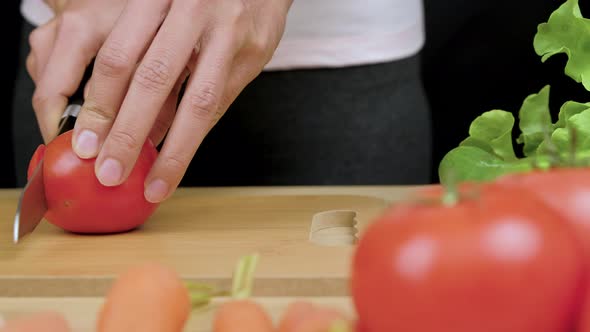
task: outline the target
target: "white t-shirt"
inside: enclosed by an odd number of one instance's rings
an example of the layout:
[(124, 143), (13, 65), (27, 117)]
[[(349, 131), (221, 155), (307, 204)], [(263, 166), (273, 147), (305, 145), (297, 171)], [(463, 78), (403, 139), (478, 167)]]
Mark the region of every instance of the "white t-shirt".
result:
[[(425, 41), (423, 6), (422, 0), (294, 0), (288, 15), (284, 35), (272, 59), (266, 66), (266, 70), (272, 70), (325, 67), (338, 67), (378, 63), (405, 58), (419, 52)], [(50, 8), (41, 0), (22, 0), (21, 12), (28, 21), (37, 26), (43, 24), (52, 18), (53, 14)]]

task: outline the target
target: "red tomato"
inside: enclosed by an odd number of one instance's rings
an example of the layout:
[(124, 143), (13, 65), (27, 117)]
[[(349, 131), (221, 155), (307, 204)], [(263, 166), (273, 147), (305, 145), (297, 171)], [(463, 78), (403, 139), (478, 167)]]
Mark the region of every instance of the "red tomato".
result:
[(590, 287), (587, 287), (586, 291), (586, 295), (585, 302), (581, 310), (581, 312), (580, 321), (577, 330), (576, 328), (576, 332), (590, 332)]
[(72, 131), (68, 131), (51, 141), (46, 148), (38, 148), (35, 153), (29, 165), (29, 175), (44, 154), (45, 159), (43, 166), (45, 191), (48, 207), (45, 217), (49, 222), (67, 231), (78, 233), (112, 233), (129, 231), (145, 223), (159, 205), (148, 202), (144, 196), (144, 181), (158, 154), (157, 150), (148, 139), (144, 145), (134, 168), (125, 182), (117, 187), (107, 187), (102, 185), (95, 176), (94, 167), (95, 159), (80, 159), (73, 151), (71, 147)]
[[(585, 269), (582, 252), (569, 227), (564, 227), (560, 216), (526, 191), (521, 189), (509, 190), (496, 185), (487, 185), (479, 188), (476, 196), (462, 199), (452, 206), (421, 202), (401, 204), (392, 208), (374, 221), (361, 236), (354, 256), (351, 274), (351, 291), (362, 332), (404, 331), (410, 332), (570, 332), (575, 323), (581, 298), (580, 291), (585, 285)], [(473, 184), (461, 190), (474, 189)]]
[[(503, 186), (524, 188), (537, 196), (545, 203), (563, 216), (574, 230), (579, 242), (583, 247), (586, 255), (586, 262), (590, 264), (590, 168), (569, 168), (555, 168), (547, 171), (541, 170), (518, 174), (506, 175), (495, 181)], [(581, 312), (581, 322), (578, 332), (590, 332), (590, 287), (586, 297), (586, 302)]]
[(575, 231), (589, 258), (590, 256), (590, 168), (556, 168), (549, 171), (536, 170), (536, 171), (518, 174), (512, 174), (499, 178), (496, 182), (502, 185), (513, 187), (520, 187), (530, 191), (541, 199), (545, 205), (551, 207), (567, 219)]

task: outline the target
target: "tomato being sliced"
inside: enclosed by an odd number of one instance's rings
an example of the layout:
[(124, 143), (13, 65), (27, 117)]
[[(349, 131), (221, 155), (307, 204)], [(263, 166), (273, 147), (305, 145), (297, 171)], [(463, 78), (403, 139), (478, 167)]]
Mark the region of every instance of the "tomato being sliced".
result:
[(148, 139), (143, 147), (136, 163), (128, 178), (123, 184), (113, 187), (103, 186), (98, 180), (95, 174), (95, 159), (82, 159), (77, 156), (72, 149), (71, 144), (72, 131), (68, 131), (52, 140), (46, 147), (40, 146), (36, 151), (29, 165), (29, 174), (44, 155), (44, 185), (48, 208), (45, 218), (51, 223), (67, 231), (78, 233), (111, 233), (129, 231), (145, 223), (155, 211), (159, 204), (150, 203), (144, 198), (144, 182), (147, 175), (156, 159), (158, 151)]
[(46, 149), (46, 145), (42, 144), (37, 147), (37, 148), (34, 153), (29, 162), (27, 173), (27, 179), (30, 179), (38, 164), (43, 157)]
[[(585, 284), (585, 266), (582, 252), (569, 227), (565, 227), (561, 216), (527, 191), (519, 188), (510, 189), (492, 184), (479, 187), (476, 192), (468, 194), (475, 186), (471, 184), (461, 188), (463, 198), (451, 205), (417, 200), (396, 205), (374, 221), (361, 236), (354, 256), (351, 274), (351, 291), (359, 320), (364, 332), (398, 331), (409, 332), (568, 332), (576, 323), (577, 313), (582, 296), (580, 292)], [(429, 191), (426, 196), (433, 199), (433, 192)]]

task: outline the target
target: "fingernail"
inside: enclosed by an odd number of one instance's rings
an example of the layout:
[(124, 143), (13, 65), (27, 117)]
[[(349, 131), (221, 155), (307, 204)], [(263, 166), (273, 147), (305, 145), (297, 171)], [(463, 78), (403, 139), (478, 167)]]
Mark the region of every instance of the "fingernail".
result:
[(76, 143), (74, 149), (76, 153), (82, 158), (92, 158), (96, 156), (98, 152), (98, 138), (97, 134), (89, 130), (84, 130), (77, 136)]
[(97, 176), (99, 180), (103, 185), (108, 186), (113, 186), (118, 185), (122, 177), (123, 173), (123, 168), (120, 162), (114, 159), (110, 158), (104, 161), (100, 167)]
[(6, 320), (2, 317), (4, 316), (0, 315), (0, 328), (2, 328), (6, 326)]
[(168, 194), (169, 188), (168, 184), (164, 181), (160, 179), (156, 179), (149, 183), (146, 189), (145, 196), (147, 201), (154, 203), (158, 203), (165, 199), (166, 195)]

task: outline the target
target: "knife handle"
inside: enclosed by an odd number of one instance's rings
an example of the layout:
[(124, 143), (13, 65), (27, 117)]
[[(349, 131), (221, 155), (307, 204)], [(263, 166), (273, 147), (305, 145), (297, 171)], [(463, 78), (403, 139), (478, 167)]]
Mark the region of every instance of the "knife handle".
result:
[(60, 120), (59, 125), (58, 136), (68, 131), (73, 129), (78, 115), (84, 102), (84, 89), (90, 78), (92, 74), (94, 63), (94, 58), (87, 67), (83, 77), (78, 88), (73, 95), (69, 98), (68, 105), (64, 111)]

